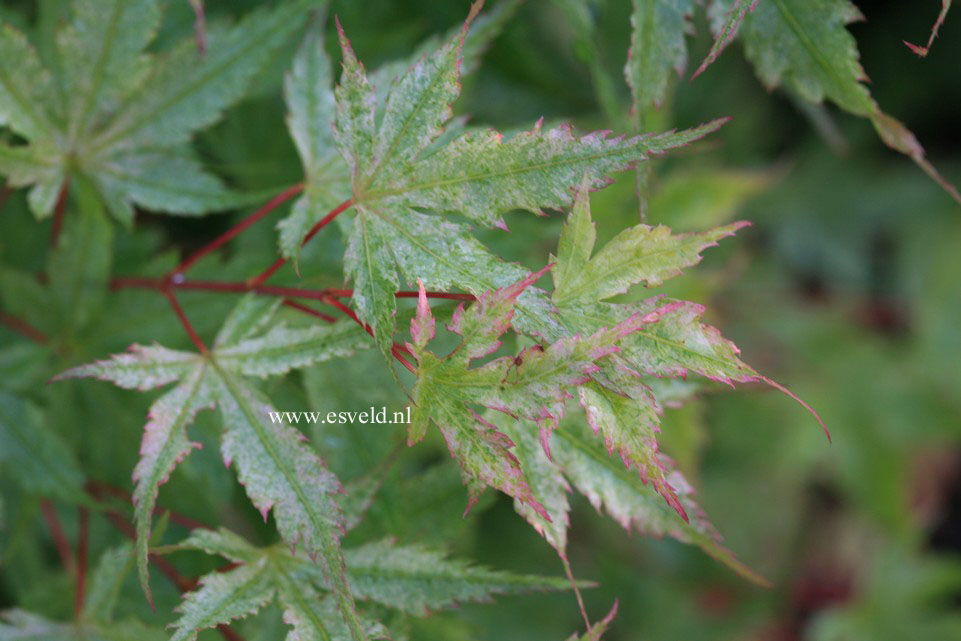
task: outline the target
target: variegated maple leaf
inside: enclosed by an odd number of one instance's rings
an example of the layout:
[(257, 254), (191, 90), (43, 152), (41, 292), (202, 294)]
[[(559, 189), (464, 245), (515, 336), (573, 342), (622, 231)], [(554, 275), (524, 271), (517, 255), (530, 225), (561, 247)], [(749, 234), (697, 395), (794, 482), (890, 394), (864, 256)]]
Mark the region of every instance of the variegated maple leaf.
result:
[(620, 340), (655, 320), (663, 310), (633, 315), (584, 336), (576, 335), (526, 349), (516, 356), (499, 357), (478, 367), (471, 367), (474, 360), (493, 354), (501, 345), (500, 337), (510, 328), (517, 298), (546, 272), (546, 268), (506, 288), (485, 293), (469, 307), (459, 306), (446, 328), (463, 339), (454, 351), (441, 359), (426, 348), (435, 331), (435, 323), (421, 282), (417, 312), (411, 324), (412, 342), (409, 346), (417, 361), (417, 380), (413, 394), (415, 409), (409, 429), (409, 444), (422, 439), (430, 423), (436, 424), (443, 434), (452, 455), (458, 461), (468, 478), (481, 483), (471, 485), (471, 501), (476, 500), (476, 493), (486, 485), (491, 485), (524, 503), (546, 520), (552, 520), (545, 507), (535, 498), (511, 450), (514, 443), (492, 424), (474, 411), (471, 406), (478, 405), (537, 422), (546, 438), (564, 414), (565, 403), (577, 388), (591, 381), (591, 374), (599, 370), (598, 362), (617, 351)]
[[(605, 131), (577, 137), (568, 125), (546, 130), (538, 123), (531, 130), (506, 138), (494, 130), (471, 131), (448, 141), (441, 137), (452, 117), (451, 105), (460, 92), (459, 75), (466, 33), (481, 6), (475, 3), (463, 29), (438, 49), (418, 60), (396, 79), (383, 99), (355, 54), (342, 28), (338, 25), (344, 68), (336, 94), (335, 139), (351, 173), (350, 193), (354, 211), (348, 233), (345, 271), (354, 284), (353, 302), (361, 319), (370, 325), (381, 348), (387, 351), (394, 329), (395, 297), (401, 278), (412, 283), (419, 277), (427, 288), (448, 290), (456, 286), (477, 295), (518, 282), (526, 272), (494, 256), (469, 233), (468, 227), (440, 216), (454, 212), (477, 224), (490, 227), (504, 227), (503, 215), (516, 208), (534, 212), (570, 205), (573, 188), (586, 174), (592, 187), (607, 185), (609, 173), (628, 169), (647, 158), (687, 144), (717, 129), (724, 121), (716, 121), (684, 132), (611, 139)], [(522, 330), (542, 337), (557, 334), (545, 292), (530, 287), (517, 302), (517, 324)]]
[(291, 547), (301, 542), (309, 554), (318, 556), (332, 586), (339, 609), (352, 633), (361, 630), (345, 578), (339, 541), (345, 522), (334, 496), (342, 490), (339, 482), (294, 427), (271, 420), (271, 402), (244, 377), (266, 378), (324, 360), (347, 356), (369, 345), (363, 332), (348, 320), (326, 326), (296, 328), (270, 323), (282, 300), (246, 296), (226, 319), (209, 354), (177, 351), (158, 346), (133, 346), (127, 353), (67, 371), (57, 378), (96, 377), (129, 389), (148, 390), (176, 382), (176, 386), (152, 403), (141, 446), (141, 458), (134, 471), (137, 564), (141, 582), (149, 597), (147, 557), (152, 515), (160, 485), (164, 483), (178, 464), (198, 444), (190, 442), (186, 430), (200, 410), (219, 406), (224, 426), (221, 450), (226, 465), (236, 465), (238, 478), (253, 503), (265, 519), (272, 510), (281, 537)]
[[(195, 549), (226, 558), (238, 566), (226, 572), (213, 572), (201, 578), (199, 589), (185, 595), (180, 618), (174, 625), (173, 641), (192, 641), (200, 630), (253, 614), (269, 603), (277, 600), (283, 609), (285, 622), (292, 627), (287, 639), (326, 639), (346, 641), (351, 638), (329, 597), (326, 576), (302, 553), (294, 552), (285, 544), (259, 548), (226, 529), (216, 531), (198, 530), (174, 549)], [(421, 545), (398, 545), (389, 539), (345, 550), (346, 570), (353, 593), (358, 599), (414, 616), (426, 616), (432, 611), (453, 607), (462, 602), (489, 600), (493, 595), (569, 589), (567, 579), (517, 574), (475, 566), (460, 560), (447, 558), (443, 552)], [(369, 639), (390, 638), (387, 629), (379, 623), (362, 619), (364, 630)]]

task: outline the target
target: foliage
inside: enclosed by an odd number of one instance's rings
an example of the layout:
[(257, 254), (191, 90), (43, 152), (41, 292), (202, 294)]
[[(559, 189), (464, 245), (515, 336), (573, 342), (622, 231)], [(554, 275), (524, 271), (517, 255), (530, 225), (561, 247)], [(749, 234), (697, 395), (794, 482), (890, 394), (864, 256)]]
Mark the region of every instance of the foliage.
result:
[[(844, 283), (844, 254), (814, 210), (826, 183), (824, 211), (858, 205), (849, 230), (875, 215), (863, 196), (876, 150), (856, 152), (853, 171), (814, 147), (797, 146), (805, 163), (789, 176), (758, 143), (755, 131), (777, 130), (789, 117), (756, 108), (728, 47), (736, 39), (764, 88), (783, 91), (834, 149), (868, 122), (884, 144), (906, 155), (957, 202), (961, 196), (931, 163), (916, 136), (870, 93), (851, 25), (861, 13), (847, 0), (687, 0), (455, 3), (421, 23), (417, 6), (290, 0), (225, 7), (151, 0), (52, 1), (0, 9), (0, 173), (6, 180), (0, 263), (0, 638), (195, 639), (216, 628), (224, 637), (310, 639), (557, 638), (588, 639), (649, 637), (706, 639), (765, 630), (757, 608), (734, 605), (723, 626), (677, 614), (716, 583), (775, 612), (786, 570), (760, 553), (773, 530), (798, 526), (804, 484), (836, 463), (838, 489), (860, 507), (835, 527), (851, 539), (881, 541), (855, 557), (861, 592), (810, 621), (810, 638), (872, 637), (925, 627), (933, 638), (958, 634), (957, 616), (938, 601), (959, 586), (957, 565), (927, 553), (906, 492), (913, 472), (896, 454), (912, 445), (911, 414), (884, 404), (907, 392), (931, 425), (924, 444), (957, 442), (938, 417), (956, 409), (950, 319), (956, 310), (956, 210), (902, 167), (892, 171), (911, 189), (876, 198), (950, 213), (915, 225), (917, 264), (929, 263), (917, 340), (907, 348), (879, 346), (828, 314), (788, 310), (766, 284), (783, 276), (777, 252), (747, 242), (760, 238), (791, 257), (798, 225), (810, 219), (820, 235), (804, 251), (838, 256), (827, 279)], [(814, 410), (764, 372), (793, 370), (809, 370), (791, 378), (846, 438), (839, 455), (815, 439), (809, 416), (753, 394), (714, 396), (721, 387), (763, 382)], [(648, 569), (637, 573), (623, 537), (583, 508), (588, 504), (628, 531), (687, 544), (638, 542)], [(339, 424), (317, 418), (378, 404), (411, 422)], [(531, 33), (559, 28), (580, 61), (550, 60)], [(732, 220), (743, 210), (760, 223), (700, 265), (704, 251), (749, 226)], [(951, 7), (945, 0), (927, 46), (908, 46), (924, 58)], [(751, 346), (749, 359), (717, 328), (722, 323)], [(537, 602), (551, 615), (517, 616), (511, 609)], [(263, 201), (267, 203), (231, 224), (218, 217)], [(689, 85), (677, 82), (691, 57), (702, 61)], [(882, 376), (901, 368), (916, 375), (911, 386)], [(718, 427), (714, 458), (706, 454), (707, 422)], [(276, 214), (276, 234), (254, 225)], [(549, 546), (517, 528), (525, 520)], [(892, 619), (881, 626), (869, 613), (881, 609)], [(568, 576), (550, 575), (553, 554)], [(575, 112), (584, 132), (560, 119)], [(735, 97), (715, 90), (730, 79)]]

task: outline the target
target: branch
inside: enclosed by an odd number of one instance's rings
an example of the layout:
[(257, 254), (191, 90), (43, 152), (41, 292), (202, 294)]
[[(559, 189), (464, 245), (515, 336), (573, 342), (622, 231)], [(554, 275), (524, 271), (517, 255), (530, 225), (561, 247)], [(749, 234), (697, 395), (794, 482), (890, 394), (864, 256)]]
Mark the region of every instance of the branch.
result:
[(21, 319), (11, 315), (0, 312), (0, 323), (12, 330), (39, 344), (46, 344), (49, 340), (46, 335)]
[[(112, 290), (134, 288), (161, 291), (172, 289), (236, 293), (253, 292), (260, 295), (280, 296), (325, 301), (330, 298), (350, 298), (353, 293), (352, 289), (335, 288), (315, 289), (281, 286), (258, 285), (251, 282), (227, 282), (221, 281), (166, 279), (143, 277), (115, 277), (109, 282)], [(432, 291), (426, 293), (428, 298), (470, 301), (477, 299), (471, 294), (453, 293)], [(419, 292), (405, 290), (394, 293), (397, 298), (416, 298)]]
[(71, 179), (68, 173), (61, 186), (55, 206), (51, 231), (50, 242), (50, 247), (56, 247), (61, 233)]
[(172, 291), (168, 287), (161, 290), (170, 303), (174, 311), (188, 335), (201, 354), (206, 355), (209, 353), (207, 348), (193, 327)]
[(323, 313), (310, 307), (289, 299), (286, 299), (283, 303), (284, 305), (308, 314), (330, 323), (336, 322), (335, 318), (329, 315)]
[[(348, 199), (332, 210), (313, 226), (305, 236), (301, 243), (301, 247), (305, 246), (316, 234), (341, 213), (353, 205), (353, 199)], [(274, 273), (288, 261), (288, 259), (281, 257), (263, 272), (259, 275), (249, 280), (250, 286), (257, 286), (261, 284), (271, 277)]]
[(63, 566), (71, 574), (74, 570), (73, 556), (71, 551), (71, 547), (61, 523), (51, 502), (47, 499), (43, 499), (40, 504), (41, 509), (60, 559)]
[[(195, 589), (199, 583), (196, 579), (189, 579), (181, 575), (172, 564), (162, 557), (151, 553), (147, 556), (152, 564), (175, 585), (181, 593), (188, 592)], [(136, 540), (136, 534), (134, 529), (124, 518), (121, 514), (115, 511), (108, 511), (104, 513), (113, 525), (130, 540)], [(216, 627), (226, 641), (244, 641), (242, 637), (225, 624), (221, 624)], [(95, 498), (100, 499), (100, 492), (96, 489), (95, 484), (90, 484), (87, 491)]]
[(176, 267), (170, 275), (173, 279), (187, 271), (190, 267), (202, 258), (220, 247), (272, 212), (279, 206), (304, 190), (304, 183), (299, 183), (288, 188), (276, 196), (262, 207), (248, 216), (212, 241), (191, 254)]
[[(193, 518), (156, 505), (152, 513), (158, 516), (164, 513), (169, 514), (170, 521), (187, 529), (216, 529), (209, 525)], [(85, 486), (89, 493), (99, 496), (106, 495), (115, 497), (133, 505), (132, 495), (128, 492), (122, 489), (103, 483), (96, 481), (88, 481)]]
[(87, 565), (89, 534), (89, 509), (81, 506), (78, 510), (78, 521), (77, 566), (74, 610), (76, 618), (79, 620), (83, 611), (85, 596), (85, 586)]
[[(334, 307), (346, 315), (363, 328), (369, 335), (374, 336), (373, 332), (370, 326), (360, 320), (354, 311), (339, 301), (329, 296), (324, 302)], [(391, 348), (391, 352), (394, 357), (411, 372), (416, 374), (416, 369), (405, 359), (404, 354), (411, 354), (403, 347), (394, 342)]]

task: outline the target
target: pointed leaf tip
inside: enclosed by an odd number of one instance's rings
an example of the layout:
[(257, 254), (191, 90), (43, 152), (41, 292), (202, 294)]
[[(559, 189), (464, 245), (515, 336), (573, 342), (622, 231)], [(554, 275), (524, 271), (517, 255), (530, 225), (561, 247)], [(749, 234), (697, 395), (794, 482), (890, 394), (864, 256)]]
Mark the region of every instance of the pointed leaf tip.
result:
[(832, 443), (832, 438), (826, 425), (816, 410), (815, 410), (806, 402), (786, 387), (767, 377), (759, 376), (758, 379), (773, 388), (776, 389), (792, 399), (809, 412), (817, 421), (822, 428), (829, 442)]

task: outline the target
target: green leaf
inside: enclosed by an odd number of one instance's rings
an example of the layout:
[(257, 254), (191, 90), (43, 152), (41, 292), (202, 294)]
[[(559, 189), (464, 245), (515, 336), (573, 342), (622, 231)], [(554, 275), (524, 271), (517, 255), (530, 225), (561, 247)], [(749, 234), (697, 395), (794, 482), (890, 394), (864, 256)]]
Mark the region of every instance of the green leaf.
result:
[[(521, 293), (542, 275), (544, 270), (504, 289), (486, 293), (467, 309), (460, 305), (447, 328), (462, 338), (460, 345), (443, 360), (425, 349), (415, 349), (417, 380), (413, 394), (415, 410), (409, 430), (409, 443), (422, 439), (429, 422), (435, 423), (441, 431), (452, 454), (469, 477), (495, 487), (528, 505), (547, 521), (552, 520), (545, 509), (534, 497), (517, 460), (510, 452), (513, 443), (491, 423), (475, 413), (470, 406), (477, 404), (536, 422), (541, 428), (543, 442), (563, 415), (565, 402), (571, 390), (590, 381), (590, 374), (598, 370), (596, 362), (617, 350), (616, 344), (625, 336), (639, 329), (644, 321), (636, 315), (585, 336), (567, 337), (545, 347), (528, 348), (515, 357), (507, 356), (495, 359), (479, 367), (470, 368), (472, 360), (491, 354), (501, 346), (499, 338), (510, 326), (515, 302)], [(411, 327), (415, 345), (424, 343), (423, 334), (430, 315), (425, 292), (421, 284), (419, 312)]]
[(670, 480), (691, 520), (686, 521), (634, 473), (610, 457), (598, 443), (582, 431), (566, 424), (556, 432), (552, 450), (554, 458), (572, 484), (599, 510), (603, 509), (624, 528), (657, 537), (670, 536), (683, 542), (697, 545), (714, 558), (723, 563), (745, 578), (761, 584), (766, 584), (765, 580), (737, 560), (730, 551), (720, 544), (720, 538), (692, 497), (692, 490), (677, 471), (671, 475)]
[(324, 49), (323, 24), (315, 20), (308, 30), (285, 81), (285, 94), (288, 113), (287, 124), (304, 168), (305, 176), (305, 193), (293, 204), (290, 216), (278, 223), (280, 252), (286, 258), (299, 256), (301, 242), (311, 227), (331, 210), (350, 196), (348, 169), (335, 144), (332, 129), (337, 103), (332, 89), (333, 79), (330, 61)]
[(90, 621), (108, 624), (112, 622), (119, 595), (125, 580), (133, 566), (133, 550), (130, 544), (126, 542), (103, 552), (96, 567), (91, 574), (83, 609), (83, 619)]
[(756, 8), (759, 0), (734, 0), (734, 4), (729, 8), (723, 21), (718, 17), (715, 21), (716, 36), (711, 48), (699, 67), (692, 76), (692, 80), (705, 71), (734, 39), (745, 16)]
[(125, 149), (156, 146), (173, 147), (188, 142), (192, 133), (215, 122), (226, 108), (244, 95), (252, 79), (303, 22), (304, 8), (310, 4), (310, 0), (294, 0), (275, 7), (252, 11), (233, 27), (215, 25), (207, 30), (207, 52), (199, 58), (193, 39), (184, 40), (156, 65), (143, 89), (124, 103), (111, 123), (97, 138), (94, 144), (99, 149)]
[(224, 573), (213, 573), (202, 576), (200, 588), (187, 594), (179, 608), (181, 615), (177, 621), (170, 641), (191, 641), (196, 638), (199, 631), (254, 614), (273, 599), (276, 590), (271, 580), (270, 571), (266, 558), (255, 563), (241, 566)]
[(132, 224), (134, 204), (155, 211), (192, 215), (230, 208), (245, 202), (205, 169), (187, 146), (193, 133), (215, 122), (225, 109), (242, 97), (253, 78), (300, 25), (305, 9), (313, 0), (291, 0), (275, 8), (250, 12), (235, 28), (216, 24), (207, 31), (208, 51), (200, 57), (191, 38), (162, 54), (144, 53), (153, 40), (162, 17), (157, 0), (73, 0), (69, 21), (57, 34), (56, 47), (49, 52), (46, 70), (23, 36), (5, 24), (0, 29), (0, 59), (17, 61), (16, 68), (0, 62), (0, 120), (29, 141), (24, 149), (5, 147), (0, 151), (0, 169), (16, 187), (33, 185), (28, 202), (38, 219), (50, 214), (64, 181), (82, 176), (93, 184), (112, 215), (125, 225)]
[(554, 274), (555, 288), (552, 298), (557, 307), (571, 306), (603, 300), (626, 292), (633, 285), (642, 283), (649, 287), (660, 286), (664, 281), (681, 274), (683, 268), (697, 264), (701, 260), (700, 251), (717, 244), (718, 240), (731, 235), (749, 223), (740, 222), (701, 233), (675, 234), (666, 226), (651, 227), (643, 224), (624, 230), (591, 257), (596, 237), (590, 214), (588, 183), (581, 185), (580, 194), (559, 242)]
[(57, 42), (61, 65), (62, 94), (67, 97), (66, 114), (68, 139), (74, 144), (85, 137), (96, 123), (96, 117), (114, 110), (120, 101), (143, 83), (150, 69), (151, 59), (141, 53), (153, 38), (161, 17), (160, 6), (156, 0), (72, 0), (72, 19), (58, 35)]
[(45, 139), (54, 137), (55, 125), (48, 109), (57, 103), (51, 74), (43, 67), (35, 51), (24, 36), (10, 25), (3, 22), (0, 26), (0, 124), (5, 124), (17, 133), (29, 139)]
[(207, 172), (190, 147), (182, 146), (173, 148), (148, 148), (123, 151), (101, 158), (90, 164), (88, 170), (116, 218), (122, 222), (132, 221), (131, 202), (153, 211), (185, 216), (200, 215), (213, 210), (223, 210), (243, 204), (247, 199), (231, 191), (218, 178)]
[(689, 369), (709, 378), (729, 383), (757, 380), (759, 375), (738, 359), (738, 350), (714, 328), (697, 322), (705, 308), (685, 301), (668, 301), (656, 296), (640, 302), (622, 304), (604, 303), (603, 299), (626, 292), (630, 286), (641, 283), (654, 286), (681, 273), (681, 269), (700, 262), (700, 252), (745, 225), (739, 222), (703, 233), (673, 234), (664, 226), (652, 227), (641, 224), (623, 231), (593, 256), (595, 234), (589, 206), (589, 193), (585, 181), (559, 241), (553, 301), (563, 322), (582, 331), (595, 331), (638, 315), (649, 318), (646, 324), (623, 341), (619, 356), (638, 372), (654, 376), (685, 377)]
[(627, 63), (624, 70), (625, 76), (632, 93), (633, 109), (640, 113), (654, 106), (661, 107), (665, 98), (672, 71), (680, 75), (687, 64), (687, 50), (684, 37), (692, 32), (690, 21), (694, 8), (694, 0), (634, 0), (631, 18), (632, 34)]
[(85, 327), (102, 305), (106, 296), (112, 258), (113, 230), (91, 186), (79, 179), (75, 184), (78, 208), (67, 217), (56, 247), (50, 257), (48, 271), (50, 290), (59, 309), (59, 316), (65, 328), (79, 329)]
[[(740, 32), (746, 52), (763, 84), (770, 89), (782, 86), (805, 100), (815, 103), (828, 99), (850, 113), (870, 119), (882, 140), (889, 146), (910, 157), (957, 201), (961, 203), (961, 196), (926, 159), (923, 148), (903, 124), (883, 112), (874, 100), (865, 84), (867, 77), (859, 61), (859, 54), (854, 37), (845, 28), (847, 24), (864, 18), (861, 13), (849, 0), (771, 0), (760, 3), (753, 13), (745, 17)], [(712, 4), (713, 20), (716, 31), (722, 29), (724, 12), (733, 10), (733, 0), (719, 0)]]
[(25, 490), (42, 496), (55, 497), (70, 503), (87, 503), (83, 489), (84, 475), (73, 454), (56, 432), (44, 420), (40, 411), (16, 396), (0, 391), (0, 469)]
[[(344, 71), (336, 92), (337, 108), (335, 139), (351, 170), (354, 211), (344, 269), (354, 284), (353, 303), (361, 320), (371, 325), (381, 349), (386, 353), (393, 330), (394, 301), (392, 295), (399, 284), (395, 264), (410, 283), (419, 278), (429, 287), (459, 286), (475, 294), (506, 286), (524, 276), (515, 269), (502, 265), (460, 226), (451, 226), (413, 210), (425, 209), (440, 213), (456, 213), (487, 226), (504, 226), (502, 215), (515, 208), (533, 211), (563, 207), (572, 201), (571, 188), (586, 175), (592, 188), (606, 185), (609, 173), (629, 169), (651, 156), (689, 143), (719, 128), (721, 120), (685, 132), (627, 138), (607, 138), (607, 131), (576, 137), (568, 126), (542, 131), (540, 124), (505, 141), (500, 134), (491, 130), (464, 134), (429, 154), (422, 153), (438, 140), (452, 113), (449, 106), (459, 93), (457, 64), (464, 35), (458, 33), (439, 49), (418, 61), (394, 82), (384, 100), (383, 113), (377, 113), (378, 96), (341, 28), (340, 32)], [(565, 334), (549, 316), (550, 305), (532, 289), (519, 309), (519, 327), (536, 335), (559, 337)], [(466, 28), (474, 17), (476, 6), (468, 17)]]
[(136, 560), (138, 575), (142, 586), (149, 599), (151, 594), (148, 577), (148, 548), (151, 535), (151, 524), (160, 485), (166, 482), (175, 468), (199, 443), (189, 441), (186, 430), (200, 410), (213, 408), (215, 400), (207, 365), (200, 361), (181, 379), (181, 383), (158, 399), (151, 405), (140, 448), (140, 459), (134, 469), (133, 479), (136, 484), (133, 496), (136, 531)]
[(567, 579), (520, 575), (473, 566), (463, 561), (446, 559), (444, 554), (421, 545), (395, 545), (387, 540), (368, 544), (346, 551), (346, 556), (351, 586), (358, 598), (372, 601), (419, 616), (426, 616), (433, 610), (450, 607), (459, 602), (488, 600), (495, 594), (517, 594), (526, 592), (570, 589)]
[(371, 346), (365, 332), (350, 320), (343, 320), (331, 325), (302, 328), (290, 328), (282, 324), (276, 325), (263, 335), (222, 347), (217, 352), (217, 361), (226, 368), (246, 376), (265, 377), (284, 374), (293, 369), (298, 369), (317, 362), (349, 356)]

